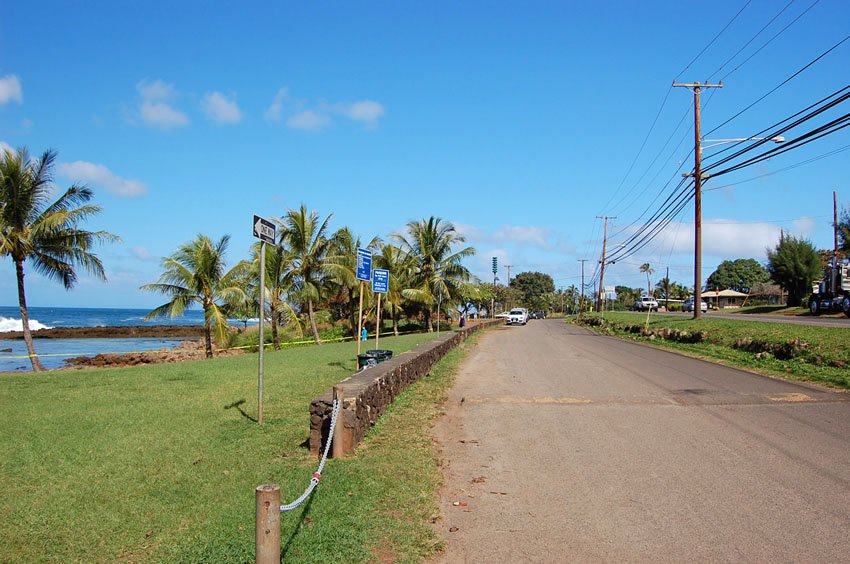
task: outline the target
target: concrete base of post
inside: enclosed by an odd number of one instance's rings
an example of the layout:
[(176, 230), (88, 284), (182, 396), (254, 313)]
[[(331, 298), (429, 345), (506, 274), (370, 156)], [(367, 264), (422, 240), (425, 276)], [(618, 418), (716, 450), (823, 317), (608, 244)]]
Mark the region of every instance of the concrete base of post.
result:
[(256, 564), (280, 564), (280, 505), (281, 495), (279, 486), (272, 484), (267, 484), (256, 487)]

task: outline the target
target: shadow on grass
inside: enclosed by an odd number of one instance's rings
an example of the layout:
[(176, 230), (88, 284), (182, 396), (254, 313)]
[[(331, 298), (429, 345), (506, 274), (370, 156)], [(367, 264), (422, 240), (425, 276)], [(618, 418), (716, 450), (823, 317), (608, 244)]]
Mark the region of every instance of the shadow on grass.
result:
[(281, 549), (281, 562), (286, 562), (288, 558), (286, 558), (292, 544), (296, 538), (299, 532), (306, 520), (315, 495), (315, 489), (307, 499), (299, 516), (288, 539)]
[(256, 423), (257, 419), (248, 414), (241, 406), (246, 403), (246, 399), (241, 399), (229, 405), (224, 406), (225, 410), (236, 408), (242, 416), (251, 421)]

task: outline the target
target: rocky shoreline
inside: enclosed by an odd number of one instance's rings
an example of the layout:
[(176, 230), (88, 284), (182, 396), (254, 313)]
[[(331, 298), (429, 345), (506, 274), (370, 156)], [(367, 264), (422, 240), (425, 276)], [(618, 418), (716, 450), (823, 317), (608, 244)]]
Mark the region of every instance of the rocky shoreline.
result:
[[(174, 325), (152, 325), (148, 326), (71, 327), (62, 327), (33, 331), (32, 335), (37, 347), (38, 341), (42, 339), (128, 338), (186, 339), (184, 342), (173, 348), (127, 353), (105, 353), (90, 357), (75, 357), (66, 359), (67, 367), (57, 369), (122, 367), (158, 363), (172, 363), (205, 358), (202, 326)], [(0, 340), (23, 340), (23, 331), (0, 333)], [(244, 354), (244, 350), (217, 350), (213, 349), (215, 357)]]
[[(33, 339), (63, 339), (86, 338), (198, 338), (203, 337), (203, 327), (188, 325), (151, 325), (147, 326), (119, 326), (97, 327), (59, 327), (32, 331)], [(0, 332), (0, 340), (4, 339), (19, 340), (23, 339), (23, 331)]]

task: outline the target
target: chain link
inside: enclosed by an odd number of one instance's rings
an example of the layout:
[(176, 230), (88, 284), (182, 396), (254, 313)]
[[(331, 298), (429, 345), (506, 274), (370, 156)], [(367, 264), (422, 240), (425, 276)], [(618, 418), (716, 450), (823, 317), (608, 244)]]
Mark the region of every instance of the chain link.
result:
[(289, 504), (280, 506), (280, 512), (287, 512), (297, 508), (306, 500), (318, 484), (320, 480), (322, 472), (326, 462), (331, 443), (333, 439), (335, 426), (341, 405), (341, 400), (335, 399), (333, 404), (329, 434), (321, 460), (317, 470), (312, 477), (309, 485), (303, 494), (293, 502)]

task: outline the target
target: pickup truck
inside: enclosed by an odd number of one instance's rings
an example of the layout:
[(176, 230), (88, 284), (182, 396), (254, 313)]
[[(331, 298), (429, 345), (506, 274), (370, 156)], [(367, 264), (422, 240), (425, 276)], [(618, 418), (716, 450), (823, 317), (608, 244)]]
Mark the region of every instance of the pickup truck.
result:
[(648, 296), (644, 296), (634, 303), (634, 310), (639, 311), (648, 311), (646, 310), (658, 311), (659, 305), (655, 298)]
[(511, 325), (515, 324), (526, 325), (528, 320), (528, 314), (526, 309), (522, 308), (515, 308), (510, 311), (505, 324)]

